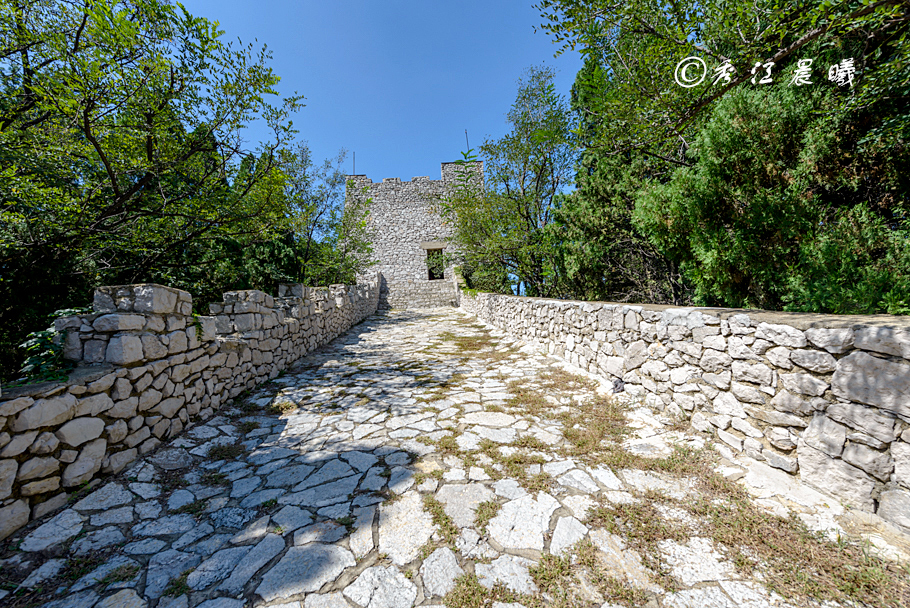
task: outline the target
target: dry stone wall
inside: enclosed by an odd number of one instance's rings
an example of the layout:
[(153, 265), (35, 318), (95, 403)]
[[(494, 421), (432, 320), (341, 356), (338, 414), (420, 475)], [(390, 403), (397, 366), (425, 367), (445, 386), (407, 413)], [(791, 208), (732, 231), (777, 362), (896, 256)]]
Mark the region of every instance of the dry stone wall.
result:
[[(380, 272), (384, 278), (380, 294), (380, 308), (436, 307), (452, 305), (456, 297), (452, 285), (453, 273), (451, 265), (444, 270), (444, 279), (429, 280), (426, 251), (420, 244), (427, 242), (446, 242), (452, 234), (451, 226), (447, 226), (436, 210), (436, 202), (445, 195), (449, 188), (459, 182), (459, 163), (441, 163), (441, 180), (432, 180), (426, 176), (414, 177), (410, 182), (390, 177), (376, 183), (362, 175), (348, 176), (354, 186), (348, 188), (346, 196), (358, 199), (371, 198), (368, 226), (374, 257), (378, 262), (371, 270)], [(481, 185), (483, 172), (482, 163), (476, 162), (469, 166)], [(451, 247), (446, 247), (446, 253), (453, 253)]]
[(280, 285), (278, 298), (253, 290), (224, 293), (223, 302), (210, 305), (211, 316), (193, 316), (190, 293), (159, 285), (147, 284), (97, 288), (92, 313), (56, 319), (55, 326), (64, 336), (64, 357), (79, 364), (67, 382), (11, 389), (0, 394), (0, 540), (31, 520), (65, 504), (70, 493), (102, 474), (117, 473), (138, 456), (156, 448), (161, 441), (179, 434), (190, 421), (209, 418), (227, 400), (277, 375), (301, 357), (328, 342), (377, 310), (380, 278), (376, 276), (364, 284), (313, 289), (298, 285)]
[(906, 317), (876, 316), (831, 316), (810, 314), (559, 301), (480, 293), (474, 296), (459, 291), (460, 307), (517, 337), (539, 343), (549, 351), (590, 372), (613, 380), (614, 390), (622, 390), (660, 410), (689, 418), (694, 429), (714, 435), (722, 449), (744, 454), (792, 474), (852, 505), (910, 530), (910, 321)]

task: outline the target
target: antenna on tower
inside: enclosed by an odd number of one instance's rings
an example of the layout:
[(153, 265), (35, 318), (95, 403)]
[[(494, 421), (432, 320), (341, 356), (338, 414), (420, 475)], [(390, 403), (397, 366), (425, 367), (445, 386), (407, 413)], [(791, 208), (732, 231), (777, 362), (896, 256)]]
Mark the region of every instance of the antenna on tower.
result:
[(466, 142), (467, 150), (471, 150), (470, 149), (468, 138), (468, 132), (466, 128), (465, 130)]

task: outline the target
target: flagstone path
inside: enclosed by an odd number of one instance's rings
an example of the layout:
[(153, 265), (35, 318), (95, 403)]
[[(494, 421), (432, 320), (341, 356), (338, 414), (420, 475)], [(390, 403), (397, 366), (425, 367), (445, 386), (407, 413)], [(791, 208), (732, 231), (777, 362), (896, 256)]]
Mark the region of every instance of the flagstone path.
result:
[[(279, 378), (199, 424), (126, 471), (88, 491), (57, 514), (29, 526), (11, 539), (2, 555), (1, 605), (58, 608), (235, 608), (259, 606), (290, 608), (404, 608), (439, 605), (464, 573), (473, 574), (484, 588), (501, 583), (509, 590), (547, 603), (555, 598), (537, 587), (530, 570), (547, 554), (572, 556), (578, 541), (590, 541), (610, 575), (647, 593), (646, 606), (717, 608), (822, 605), (786, 601), (739, 575), (722, 549), (700, 535), (698, 522), (666, 509), (690, 529), (688, 541), (661, 541), (659, 561), (677, 589), (665, 590), (623, 538), (584, 522), (590, 507), (638, 500), (647, 490), (682, 496), (693, 491), (687, 482), (644, 471), (590, 467), (558, 455), (565, 441), (561, 422), (509, 410), (509, 381), (534, 382), (545, 370), (566, 368), (566, 364), (492, 331), (499, 357), (466, 357), (450, 338), (478, 334), (472, 320), (456, 309), (395, 312), (368, 319)], [(736, 460), (728, 451), (722, 473), (745, 484), (762, 507), (785, 516), (790, 508), (812, 528), (838, 534), (841, 505), (760, 462)], [(704, 439), (669, 430), (672, 421), (639, 407), (627, 415), (635, 431), (625, 447), (640, 455), (667, 455), (673, 442), (702, 448)], [(538, 454), (540, 463), (527, 466), (529, 475), (548, 474), (554, 481), (548, 490), (532, 494), (502, 472), (504, 466), (479, 451), (493, 441), (504, 456), (525, 450)], [(612, 606), (584, 576), (571, 593), (580, 606)], [(894, 557), (906, 559), (898, 541), (874, 534), (869, 538)], [(439, 505), (454, 529), (454, 543), (434, 522), (431, 505)], [(565, 409), (593, 394), (590, 390), (549, 400)], [(469, 464), (437, 447), (453, 436), (460, 454), (475, 454)], [(518, 608), (522, 604), (496, 602), (493, 608)], [(536, 450), (517, 447), (525, 437)], [(274, 408), (250, 415), (253, 406)], [(480, 523), (480, 509), (491, 510)]]

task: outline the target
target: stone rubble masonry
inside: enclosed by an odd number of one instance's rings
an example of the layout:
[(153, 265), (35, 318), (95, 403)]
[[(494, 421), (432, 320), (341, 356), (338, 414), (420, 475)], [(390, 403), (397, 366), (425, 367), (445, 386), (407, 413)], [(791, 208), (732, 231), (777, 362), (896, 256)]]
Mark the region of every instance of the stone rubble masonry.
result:
[[(362, 175), (347, 176), (353, 185), (348, 187), (346, 197), (358, 200), (371, 199), (368, 226), (376, 265), (370, 269), (382, 274), (379, 308), (427, 308), (454, 305), (456, 298), (452, 265), (444, 270), (444, 279), (429, 280), (427, 261), (428, 254), (421, 244), (430, 242), (445, 243), (452, 235), (452, 227), (443, 220), (438, 209), (439, 201), (452, 192), (451, 188), (461, 183), (461, 175), (467, 176), (473, 185), (483, 186), (483, 166), (481, 162), (472, 162), (464, 169), (458, 163), (441, 163), (441, 180), (432, 180), (426, 176), (414, 177), (410, 182), (390, 177), (376, 183)], [(448, 245), (443, 249), (446, 254), (457, 253)]]
[(54, 323), (62, 337), (65, 358), (78, 364), (66, 382), (40, 384), (6, 390), (0, 397), (0, 541), (24, 524), (66, 503), (67, 494), (100, 475), (118, 473), (139, 456), (180, 433), (190, 422), (208, 419), (228, 400), (287, 369), (295, 362), (377, 311), (381, 278), (378, 274), (355, 286), (335, 285), (317, 290), (296, 284), (280, 285), (277, 298), (255, 290), (224, 293), (223, 302), (209, 305), (211, 316), (193, 316), (191, 294), (154, 283), (96, 288), (92, 313), (59, 318)]
[(551, 300), (484, 293), (471, 294), (457, 289), (459, 307), (519, 339), (539, 345), (544, 350), (609, 381), (622, 380), (625, 391), (642, 403), (671, 415), (688, 417), (694, 430), (714, 435), (724, 446), (795, 475), (851, 506), (869, 511), (910, 530), (910, 517), (905, 507), (910, 504), (910, 318), (893, 316), (845, 316), (722, 309)]

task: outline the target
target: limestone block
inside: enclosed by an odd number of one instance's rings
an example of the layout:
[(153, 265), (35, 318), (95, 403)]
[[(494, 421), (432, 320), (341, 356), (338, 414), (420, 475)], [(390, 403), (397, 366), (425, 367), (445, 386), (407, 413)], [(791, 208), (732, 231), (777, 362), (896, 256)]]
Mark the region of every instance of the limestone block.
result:
[(64, 463), (71, 463), (75, 461), (78, 456), (78, 451), (74, 450), (62, 450), (59, 455), (59, 460)]
[(905, 528), (910, 529), (910, 492), (902, 489), (893, 489), (881, 493), (877, 514), (884, 519)]
[(699, 363), (700, 367), (707, 372), (718, 373), (730, 367), (732, 363), (732, 357), (726, 353), (707, 348), (704, 352)]
[(18, 470), (18, 463), (12, 459), (7, 459), (3, 460), (0, 460), (0, 500), (6, 499), (11, 493), (13, 482), (15, 481)]
[(705, 373), (702, 375), (702, 379), (722, 390), (728, 390), (731, 386), (732, 373), (728, 370), (717, 373)]
[(707, 326), (692, 329), (693, 341), (696, 343), (701, 344), (708, 336), (714, 336), (719, 334), (719, 327), (706, 325)]
[(906, 418), (910, 418), (910, 365), (883, 360), (860, 351), (855, 351), (838, 361), (832, 380), (832, 389), (835, 395), (845, 399), (879, 407)]
[(833, 458), (822, 452), (808, 445), (801, 439), (797, 447), (798, 461), (801, 478), (806, 482), (821, 490), (829, 493), (853, 507), (872, 512), (874, 504), (871, 496), (875, 485), (873, 479), (861, 470), (840, 459)]
[(105, 473), (112, 474), (117, 473), (124, 469), (128, 464), (135, 460), (138, 456), (138, 451), (135, 447), (112, 454), (108, 459), (103, 471)]
[(886, 412), (854, 403), (832, 403), (827, 408), (826, 413), (829, 417), (853, 428), (861, 430), (884, 443), (891, 443), (896, 437), (896, 417)]
[(748, 416), (776, 426), (783, 426), (804, 427), (808, 426), (808, 422), (802, 418), (781, 412), (751, 407), (745, 407)]
[(893, 462), (889, 454), (874, 450), (864, 445), (851, 443), (846, 445), (841, 456), (843, 460), (863, 470), (873, 476), (882, 481), (887, 481), (890, 477), (891, 472), (893, 468)]
[(16, 456), (25, 452), (32, 444), (39, 434), (37, 430), (14, 435), (11, 440), (0, 453), (0, 458), (8, 458)]
[(101, 419), (92, 417), (82, 417), (71, 420), (58, 429), (55, 435), (62, 442), (73, 447), (77, 447), (88, 441), (95, 439), (101, 435), (104, 429), (104, 423)]
[(806, 338), (802, 331), (787, 325), (770, 324), (762, 322), (758, 325), (754, 334), (756, 339), (764, 339), (779, 345), (794, 348), (801, 348), (807, 344)]
[(155, 407), (151, 410), (154, 412), (160, 414), (166, 418), (172, 418), (183, 405), (185, 401), (182, 396), (168, 398), (162, 401)]
[(797, 365), (804, 368), (817, 373), (826, 373), (834, 371), (836, 366), (836, 361), (833, 356), (825, 352), (815, 350), (801, 349), (790, 352), (790, 360)]
[(734, 449), (738, 451), (742, 451), (743, 447), (742, 443), (742, 439), (724, 430), (718, 429), (717, 432), (717, 437), (722, 441)]
[(777, 453), (772, 450), (766, 450), (768, 449), (762, 451), (762, 455), (770, 466), (780, 469), (792, 474), (797, 472), (799, 468), (797, 459)]
[(153, 375), (150, 373), (146, 373), (134, 383), (134, 388), (137, 394), (141, 395), (151, 384), (153, 380)]
[(658, 360), (650, 359), (640, 366), (640, 373), (648, 375), (659, 382), (668, 382), (670, 378), (668, 367), (665, 362)]
[(137, 430), (126, 438), (122, 443), (128, 448), (132, 448), (144, 441), (151, 435), (151, 431), (146, 425)]
[(854, 346), (859, 349), (900, 356), (910, 360), (910, 331), (888, 327), (863, 327), (855, 330)]
[(717, 414), (727, 415), (733, 417), (746, 418), (746, 413), (741, 403), (731, 394), (727, 392), (721, 392), (713, 399), (713, 412)]
[(92, 441), (85, 445), (75, 462), (67, 466), (63, 473), (62, 480), (64, 487), (70, 487), (78, 485), (85, 481), (91, 479), (93, 475), (99, 471), (104, 457), (107, 444), (106, 439), (100, 438)]
[(50, 457), (35, 457), (21, 464), (17, 476), (19, 482), (45, 477), (54, 473), (59, 469), (60, 464), (57, 459)]
[(792, 369), (793, 365), (790, 360), (790, 349), (781, 346), (777, 346), (768, 350), (766, 353), (769, 361), (775, 366), (782, 369)]
[(733, 359), (744, 360), (760, 360), (760, 357), (745, 343), (744, 339), (738, 336), (729, 337), (727, 351)]
[(763, 433), (744, 419), (738, 418), (732, 418), (731, 423), (732, 427), (737, 430), (752, 438), (759, 438), (763, 437)]
[(134, 432), (143, 426), (144, 422), (144, 416), (135, 416), (128, 421), (128, 426), (130, 431)]
[(846, 439), (846, 427), (819, 413), (815, 415), (809, 425), (802, 433), (800, 441), (833, 457), (841, 456)]
[(144, 359), (141, 341), (139, 337), (131, 335), (116, 335), (109, 341), (106, 353), (106, 360), (110, 363), (118, 365), (125, 365), (138, 362)]
[(669, 378), (672, 383), (677, 385), (684, 384), (690, 380), (701, 376), (701, 370), (691, 365), (685, 365), (672, 369), (669, 373)]
[(34, 403), (34, 399), (30, 397), (22, 397), (4, 402), (0, 402), (0, 415), (5, 417), (12, 416), (27, 408)]
[(168, 353), (173, 355), (174, 354), (184, 353), (188, 347), (187, 337), (185, 331), (178, 330), (167, 334), (168, 342)]
[(49, 432), (42, 432), (36, 439), (30, 448), (30, 452), (36, 454), (41, 455), (53, 453), (59, 445), (59, 441), (53, 433)]
[(92, 325), (95, 330), (101, 332), (110, 332), (140, 330), (145, 326), (145, 318), (141, 315), (122, 313), (117, 313), (99, 316)]
[(83, 355), (82, 360), (87, 363), (92, 364), (97, 364), (105, 362), (105, 355), (107, 346), (107, 342), (102, 340), (88, 340), (83, 345)]
[(139, 401), (139, 397), (130, 397), (130, 398), (115, 404), (107, 413), (107, 415), (113, 418), (130, 418), (135, 416)]
[(60, 396), (39, 400), (19, 414), (11, 427), (14, 432), (18, 433), (46, 426), (52, 426), (60, 424), (72, 418), (75, 411), (76, 399), (73, 395), (67, 394)]
[(135, 311), (140, 312), (158, 313), (163, 314), (177, 312), (178, 296), (182, 293), (186, 292), (155, 284), (144, 284), (134, 286), (134, 302), (133, 307)]
[(894, 481), (910, 489), (910, 443), (902, 442), (896, 442), (891, 445), (891, 454), (894, 461)]
[(766, 431), (766, 437), (773, 447), (784, 450), (790, 450), (796, 447), (797, 443), (796, 440), (786, 428), (772, 427)]
[(142, 343), (143, 351), (147, 359), (151, 360), (160, 359), (168, 354), (168, 349), (162, 342), (158, 336), (151, 334), (143, 334), (140, 338)]
[(647, 361), (648, 356), (647, 351), (647, 344), (643, 341), (639, 340), (628, 345), (625, 350), (624, 357), (624, 368), (627, 372), (638, 368)]
[(105, 393), (98, 393), (87, 397), (79, 399), (76, 405), (74, 414), (76, 417), (81, 416), (96, 416), (111, 409), (114, 405), (114, 401)]
[(87, 388), (89, 393), (100, 393), (108, 390), (116, 380), (118, 376), (117, 372), (112, 372), (95, 381), (90, 383)]
[(9, 505), (0, 509), (0, 540), (4, 539), (23, 526), (28, 523), (30, 510), (28, 504), (25, 500), (19, 500)]
[(771, 384), (772, 380), (772, 370), (767, 366), (761, 363), (752, 363), (752, 364), (737, 360), (732, 363), (732, 370), (733, 378), (737, 380), (767, 385)]
[(123, 420), (117, 420), (116, 422), (104, 428), (109, 444), (116, 444), (122, 441), (126, 437), (129, 432), (128, 424)]
[(778, 410), (795, 414), (806, 415), (810, 415), (816, 410), (820, 410), (824, 409), (828, 406), (828, 402), (820, 398), (807, 399), (793, 394), (786, 390), (782, 390), (769, 402), (773, 407)]
[(800, 373), (791, 373), (787, 374), (781, 374), (780, 378), (784, 388), (791, 392), (801, 394), (813, 396), (821, 396), (829, 386), (828, 383), (808, 374)]
[(132, 392), (132, 384), (125, 378), (118, 378), (115, 383), (111, 394), (112, 400), (119, 401), (128, 398)]
[(700, 432), (711, 432), (712, 426), (703, 413), (699, 412), (695, 412), (692, 416), (690, 420), (691, 426), (696, 430)]
[(739, 382), (733, 382), (730, 389), (734, 396), (741, 401), (760, 405), (766, 403), (768, 400), (767, 396), (751, 385), (744, 384)]
[(23, 496), (32, 496), (52, 492), (60, 488), (60, 476), (55, 476), (24, 484), (20, 489), (20, 494)]
[(813, 328), (805, 331), (806, 336), (812, 344), (827, 351), (827, 352), (837, 354), (846, 352), (852, 348), (854, 340), (854, 334), (853, 330), (849, 328), (835, 329), (817, 329)]
[(711, 349), (719, 351), (726, 351), (727, 345), (726, 337), (718, 335), (712, 335), (714, 336), (705, 337), (702, 342), (703, 349)]
[(144, 329), (149, 332), (159, 333), (165, 331), (166, 327), (166, 322), (164, 316), (156, 314), (148, 314), (144, 315), (146, 323)]

